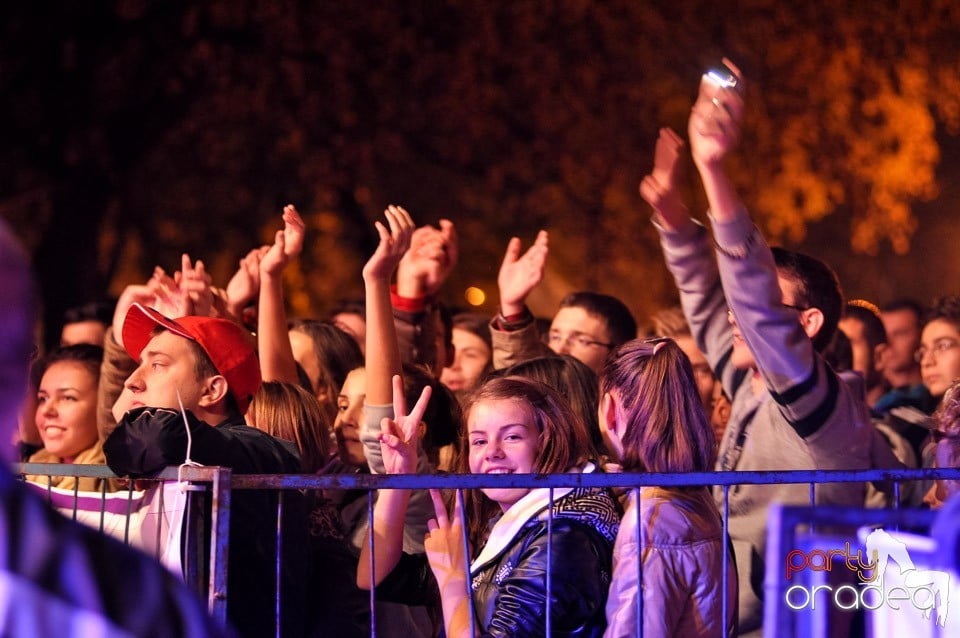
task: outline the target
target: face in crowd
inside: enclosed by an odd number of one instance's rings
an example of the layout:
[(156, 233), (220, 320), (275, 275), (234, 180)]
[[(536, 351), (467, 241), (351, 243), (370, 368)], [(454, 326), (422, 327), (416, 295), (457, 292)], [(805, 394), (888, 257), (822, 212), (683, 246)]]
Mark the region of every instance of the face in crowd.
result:
[(66, 463), (72, 463), (77, 455), (93, 446), (98, 441), (97, 416), (97, 380), (87, 367), (80, 363), (71, 361), (61, 361), (51, 364), (44, 373), (37, 394), (37, 405), (35, 415), (35, 422), (45, 449), (60, 458)]
[[(530, 407), (525, 402), (515, 399), (479, 400), (470, 410), (467, 421), (469, 452), (469, 465), (471, 473), (494, 474), (534, 473), (539, 448), (539, 433)], [(496, 503), (505, 511), (528, 493), (528, 489), (514, 488), (481, 490), (487, 497)]]
[(920, 319), (914, 311), (908, 308), (882, 312), (881, 317), (887, 337), (887, 347), (885, 355), (885, 369), (894, 374), (905, 374), (916, 370), (917, 363), (915, 359), (915, 354), (920, 344), (921, 330)]
[(361, 428), (364, 421), (364, 402), (366, 395), (366, 373), (364, 368), (356, 368), (347, 375), (337, 398), (337, 412), (334, 422), (334, 429), (340, 461), (354, 467), (366, 467), (366, 462), (363, 445), (360, 439)]
[(452, 338), (454, 349), (454, 356), (452, 365), (443, 369), (439, 380), (450, 389), (454, 391), (467, 391), (476, 387), (490, 363), (492, 356), (492, 350), (483, 339), (469, 330), (455, 327), (452, 332)]
[(197, 370), (197, 357), (190, 340), (167, 331), (161, 331), (152, 338), (141, 353), (139, 365), (124, 383), (123, 389), (112, 409), (114, 417), (118, 422), (126, 411), (143, 406), (178, 409), (181, 402), (186, 409), (196, 412), (211, 405), (223, 397), (226, 392), (225, 380), (220, 376), (200, 380)]
[(560, 308), (552, 321), (548, 338), (548, 344), (551, 350), (558, 354), (569, 354), (599, 373), (607, 356), (613, 347), (609, 330), (605, 320), (589, 313), (584, 308), (571, 306)]
[(65, 324), (62, 329), (60, 347), (80, 344), (88, 344), (92, 345), (103, 346), (105, 335), (106, 327), (102, 322), (91, 320), (84, 320), (86, 321), (73, 322)]
[(932, 396), (941, 397), (956, 379), (960, 379), (960, 332), (957, 325), (943, 318), (931, 320), (923, 329), (920, 344), (915, 354), (916, 360), (920, 363), (922, 380)]

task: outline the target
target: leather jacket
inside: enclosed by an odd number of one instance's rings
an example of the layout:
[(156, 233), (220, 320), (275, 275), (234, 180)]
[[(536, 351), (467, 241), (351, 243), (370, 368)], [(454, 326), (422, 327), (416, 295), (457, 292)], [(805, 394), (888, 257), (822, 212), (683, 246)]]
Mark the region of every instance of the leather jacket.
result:
[[(555, 490), (550, 555), (552, 636), (601, 637), (605, 627), (605, 605), (611, 580), (613, 547), (619, 524), (620, 511), (608, 490), (578, 488), (571, 490)], [(546, 636), (547, 519), (545, 489), (533, 490), (524, 500), (532, 499), (529, 515), (518, 515), (512, 506), (513, 521), (506, 521), (510, 512), (495, 522), (487, 542), (471, 569), (475, 618), (479, 635), (486, 637), (521, 637)], [(424, 554), (403, 554), (398, 565), (376, 589), (376, 598), (407, 604), (437, 604), (439, 593)]]
[[(551, 636), (585, 637), (602, 636), (605, 626), (605, 605), (612, 574), (612, 549), (619, 523), (619, 511), (609, 491), (577, 488), (554, 502), (553, 511), (551, 553), (548, 560), (548, 515), (545, 508), (527, 520), (494, 557), (473, 568), (472, 586), (476, 617), (483, 636), (546, 636), (546, 577), (549, 559), (551, 583)], [(496, 525), (487, 544), (495, 541)]]

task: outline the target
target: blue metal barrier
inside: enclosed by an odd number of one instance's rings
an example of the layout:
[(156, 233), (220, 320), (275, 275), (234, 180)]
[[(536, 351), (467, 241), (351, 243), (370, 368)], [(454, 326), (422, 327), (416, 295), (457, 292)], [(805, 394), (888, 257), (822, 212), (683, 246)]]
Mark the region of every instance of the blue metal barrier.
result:
[[(892, 483), (895, 496), (902, 481), (960, 480), (960, 469), (837, 470), (670, 473), (569, 473), (546, 475), (458, 475), (454, 474), (408, 475), (335, 474), (325, 475), (234, 475), (226, 468), (184, 467), (167, 469), (154, 480), (173, 481), (180, 479), (198, 487), (209, 486), (212, 500), (211, 543), (205, 555), (201, 553), (195, 560), (209, 560), (210, 579), (205, 593), (212, 615), (222, 623), (226, 619), (228, 538), (231, 494), (233, 490), (289, 490), (456, 489), (461, 500), (463, 489), (496, 488), (550, 488), (550, 501), (552, 505), (554, 488), (625, 488), (635, 490), (639, 507), (639, 488), (650, 486), (669, 487), (718, 486), (722, 488), (723, 500), (722, 504), (724, 544), (727, 540), (728, 493), (731, 486), (747, 484), (810, 484), (811, 506), (808, 510), (831, 516), (840, 516), (835, 510), (815, 506), (815, 486), (822, 483), (879, 482)], [(96, 466), (43, 464), (18, 464), (13, 470), (22, 474), (89, 476), (100, 478), (116, 478), (106, 467)], [(723, 614), (737, 601), (728, 601), (723, 587)], [(278, 548), (280, 541), (281, 503), (278, 507)], [(375, 635), (376, 619), (371, 617), (371, 632)], [(916, 515), (904, 510), (899, 516), (908, 518)], [(550, 624), (548, 575), (548, 607), (546, 622)], [(198, 569), (196, 564), (184, 566), (189, 571)], [(728, 559), (725, 551), (723, 562), (725, 572)], [(375, 594), (371, 591), (371, 615)], [(548, 526), (552, 526), (552, 517), (548, 516)], [(822, 520), (819, 515), (807, 520)], [(548, 553), (553, 550), (548, 539)], [(367, 507), (372, 509), (372, 498)], [(373, 546), (372, 534), (368, 541)], [(278, 582), (280, 577), (278, 557)]]

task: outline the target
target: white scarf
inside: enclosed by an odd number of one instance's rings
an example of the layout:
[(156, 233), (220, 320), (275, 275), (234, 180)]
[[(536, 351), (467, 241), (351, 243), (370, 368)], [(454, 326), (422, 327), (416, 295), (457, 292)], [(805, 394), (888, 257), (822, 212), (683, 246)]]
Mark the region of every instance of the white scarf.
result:
[[(472, 576), (481, 567), (502, 553), (525, 524), (550, 505), (550, 488), (535, 488), (530, 491), (507, 510), (495, 524), (486, 543), (477, 557), (471, 564), (470, 571)], [(575, 488), (566, 487), (562, 488), (553, 488), (553, 502), (557, 501), (570, 493)], [(574, 467), (567, 473), (593, 473), (596, 468), (593, 463), (587, 462), (582, 469)]]

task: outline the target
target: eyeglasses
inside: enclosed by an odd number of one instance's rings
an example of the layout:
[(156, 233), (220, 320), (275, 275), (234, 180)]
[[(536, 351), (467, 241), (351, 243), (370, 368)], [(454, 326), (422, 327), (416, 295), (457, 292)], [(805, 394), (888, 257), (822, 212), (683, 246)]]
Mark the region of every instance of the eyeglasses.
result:
[(928, 353), (932, 354), (935, 358), (945, 353), (950, 350), (960, 346), (960, 342), (955, 339), (949, 338), (942, 338), (934, 341), (931, 347), (922, 346), (918, 348), (914, 355), (915, 361), (919, 363), (923, 360)]
[(595, 340), (581, 333), (573, 333), (565, 337), (557, 333), (551, 333), (548, 337), (548, 342), (550, 346), (559, 347), (563, 345), (570, 346), (576, 345), (583, 348), (594, 346), (600, 346), (610, 349), (614, 348), (614, 344)]

